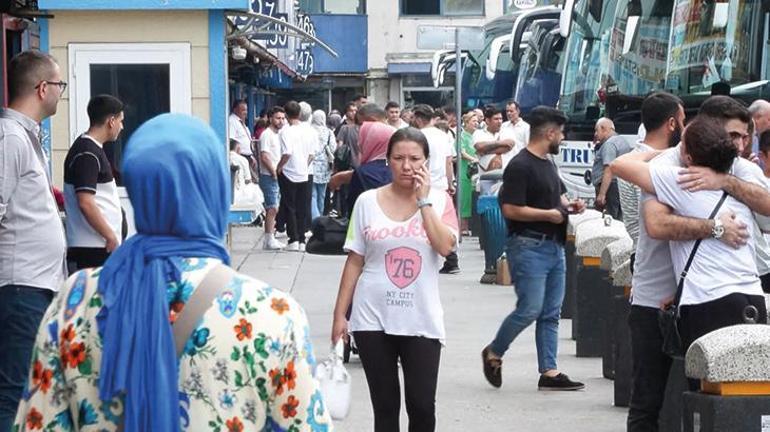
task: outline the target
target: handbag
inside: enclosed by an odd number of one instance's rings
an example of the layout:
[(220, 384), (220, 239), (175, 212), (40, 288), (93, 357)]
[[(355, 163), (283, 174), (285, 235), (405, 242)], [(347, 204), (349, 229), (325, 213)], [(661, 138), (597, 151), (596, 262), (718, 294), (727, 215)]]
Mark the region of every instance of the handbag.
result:
[(472, 162), (468, 164), (468, 168), (466, 172), (468, 179), (472, 179), (474, 175), (478, 174), (479, 170), (479, 166), (477, 162)]
[[(326, 407), (334, 420), (341, 420), (345, 418), (349, 412), (351, 397), (351, 379), (346, 369), (343, 364), (341, 356), (335, 346), (332, 346), (329, 356), (327, 359), (317, 365), (314, 376), (318, 380), (321, 393)], [(342, 341), (338, 341), (337, 346), (341, 346)]]
[[(680, 315), (679, 303), (680, 303), (684, 285), (687, 274), (691, 266), (702, 239), (698, 239), (695, 243), (681, 274), (678, 282), (677, 291), (673, 302), (668, 305), (663, 309), (658, 311), (658, 323), (663, 337), (662, 352), (673, 358), (684, 358), (685, 350), (678, 327), (678, 323)], [(718, 211), (726, 199), (728, 194), (724, 191), (722, 196), (709, 217), (709, 219), (715, 218)]]
[(312, 234), (306, 246), (306, 253), (325, 255), (345, 255), (343, 247), (346, 239), (349, 221), (347, 218), (326, 216), (320, 216), (313, 220), (311, 228)]
[(352, 152), (350, 146), (344, 144), (337, 147), (334, 153), (334, 170), (338, 172), (348, 170), (352, 168)]

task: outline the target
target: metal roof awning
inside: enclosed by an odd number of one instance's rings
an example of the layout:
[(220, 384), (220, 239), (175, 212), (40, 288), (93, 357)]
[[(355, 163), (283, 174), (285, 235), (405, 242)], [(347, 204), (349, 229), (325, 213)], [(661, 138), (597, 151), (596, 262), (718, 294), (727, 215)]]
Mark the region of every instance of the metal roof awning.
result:
[[(232, 25), (232, 32), (227, 35), (227, 40), (242, 38), (250, 39), (256, 35), (278, 35), (296, 38), (303, 41), (315, 43), (329, 53), (333, 57), (338, 58), (339, 56), (336, 51), (314, 35), (309, 33), (293, 24), (287, 22), (271, 16), (260, 13), (241, 11), (227, 11), (227, 16), (233, 18), (237, 17), (246, 20), (245, 24), (236, 26)], [(281, 31), (270, 28), (271, 25), (279, 25), (285, 28), (285, 31)]]
[(306, 79), (307, 75), (296, 70), (281, 57), (263, 45), (259, 37), (263, 37), (267, 35), (273, 35), (294, 38), (301, 42), (319, 46), (335, 58), (339, 57), (335, 51), (320, 39), (316, 37), (311, 26), (310, 32), (291, 23), (284, 19), (252, 11), (245, 11), (227, 10), (226, 15), (229, 23), (226, 37), (227, 41), (236, 43), (247, 49), (251, 54), (274, 65), (289, 77), (302, 80)]

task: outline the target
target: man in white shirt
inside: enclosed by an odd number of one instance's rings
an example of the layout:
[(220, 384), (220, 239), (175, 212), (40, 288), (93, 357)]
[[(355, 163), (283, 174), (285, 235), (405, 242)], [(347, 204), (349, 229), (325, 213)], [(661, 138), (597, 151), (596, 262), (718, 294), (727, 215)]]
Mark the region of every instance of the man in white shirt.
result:
[(401, 119), (401, 110), (400, 106), (397, 102), (391, 101), (385, 105), (385, 109), (387, 116), (387, 124), (397, 129), (407, 128), (410, 125)]
[(252, 178), (256, 178), (256, 160), (253, 155), (252, 144), (252, 136), (245, 122), (248, 114), (248, 107), (245, 100), (240, 100), (233, 103), (231, 113), (228, 119), (228, 128), (229, 138), (236, 140), (239, 144), (240, 154), (248, 159), (250, 164)]
[(263, 248), (267, 250), (276, 250), (284, 248), (284, 244), (278, 241), (275, 237), (276, 216), (279, 208), (280, 196), (280, 191), (278, 180), (277, 166), (281, 158), (281, 145), (279, 137), (279, 132), (286, 120), (284, 108), (277, 106), (271, 109), (269, 113), (269, 127), (263, 131), (259, 141), (260, 161), (260, 184), (265, 200), (264, 205), (266, 213), (265, 224), (265, 236)]
[(0, 326), (0, 431), (11, 430), (18, 404), (28, 377), (34, 343), (40, 322), (51, 301), (65, 280), (65, 257), (66, 247), (64, 231), (52, 192), (48, 161), (38, 138), (40, 122), (56, 113), (59, 101), (66, 87), (55, 59), (49, 55), (34, 50), (20, 53), (9, 62), (7, 71), (9, 100), (8, 108), (0, 111), (0, 209)]
[[(425, 136), (429, 145), (429, 167), (431, 178), (431, 187), (445, 191), (452, 195), (455, 191), (453, 166), (452, 161), (454, 144), (449, 135), (440, 130), (433, 125), (434, 111), (431, 107), (425, 104), (418, 104), (413, 108), (414, 122)], [(448, 255), (440, 273), (456, 274), (460, 272), (457, 253), (453, 252)]]
[(520, 108), (518, 102), (511, 100), (506, 104), (506, 115), (508, 120), (501, 125), (501, 130), (504, 135), (513, 139), (514, 141), (514, 149), (523, 149), (528, 145), (530, 133), (530, 125), (520, 117)]
[(318, 146), (318, 136), (313, 127), (302, 121), (300, 115), (301, 109), (299, 104), (293, 100), (283, 106), (288, 120), (288, 125), (282, 128), (279, 134), (282, 155), (277, 167), (278, 179), (281, 192), (281, 203), (286, 219), (286, 223), (289, 240), (286, 250), (304, 252), (305, 244), (305, 230), (309, 207), (310, 191), (309, 180), (310, 164)]
[(504, 169), (508, 163), (526, 144), (521, 145), (515, 141), (510, 129), (502, 130), (502, 113), (495, 107), (490, 105), (486, 107), (484, 112), (485, 128), (474, 132), (473, 137), (474, 148), (479, 156), (479, 168), (481, 172), (485, 172), (500, 169)]

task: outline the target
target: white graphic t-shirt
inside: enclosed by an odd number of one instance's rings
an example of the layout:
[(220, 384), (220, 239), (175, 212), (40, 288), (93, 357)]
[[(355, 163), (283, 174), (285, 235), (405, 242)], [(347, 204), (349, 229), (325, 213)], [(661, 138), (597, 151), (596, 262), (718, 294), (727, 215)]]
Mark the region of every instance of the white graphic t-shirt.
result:
[[(364, 256), (364, 268), (356, 286), (349, 326), (351, 331), (382, 331), (391, 335), (418, 336), (445, 341), (443, 314), (438, 287), (438, 273), (443, 258), (431, 248), (424, 228), (421, 214), (419, 210), (408, 220), (401, 222), (395, 221), (386, 216), (377, 201), (378, 189), (365, 191), (357, 200), (352, 215), (344, 249)], [(452, 201), (444, 190), (432, 189), (429, 196), (433, 210), (437, 212), (456, 238), (458, 234), (458, 222)]]

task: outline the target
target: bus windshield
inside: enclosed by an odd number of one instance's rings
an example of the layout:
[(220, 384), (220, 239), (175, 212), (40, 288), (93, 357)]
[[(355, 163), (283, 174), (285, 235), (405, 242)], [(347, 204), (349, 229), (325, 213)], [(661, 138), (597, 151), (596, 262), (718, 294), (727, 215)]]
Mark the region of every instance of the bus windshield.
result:
[(596, 116), (587, 114), (589, 107), (599, 108), (599, 99), (598, 92), (601, 82), (602, 70), (606, 68), (613, 17), (618, 0), (606, 0), (602, 11), (603, 19), (597, 23), (589, 13), (589, 0), (581, 0), (576, 7), (573, 24), (566, 45), (565, 52), (566, 62), (559, 104), (559, 108), (567, 114), (572, 122), (579, 122)]
[(702, 0), (676, 0), (670, 37), (670, 47), (665, 88), (684, 98), (690, 95), (709, 95), (715, 84), (723, 86), (724, 91), (731, 90), (731, 94), (759, 97), (766, 88), (767, 71), (766, 38), (766, 8), (761, 0), (730, 0), (724, 3)]

